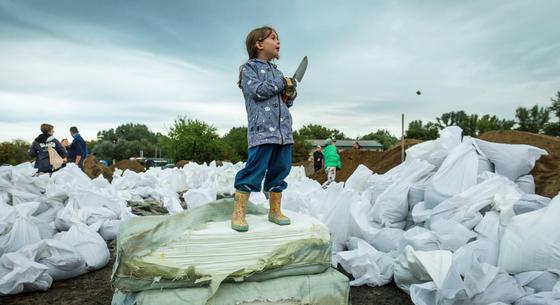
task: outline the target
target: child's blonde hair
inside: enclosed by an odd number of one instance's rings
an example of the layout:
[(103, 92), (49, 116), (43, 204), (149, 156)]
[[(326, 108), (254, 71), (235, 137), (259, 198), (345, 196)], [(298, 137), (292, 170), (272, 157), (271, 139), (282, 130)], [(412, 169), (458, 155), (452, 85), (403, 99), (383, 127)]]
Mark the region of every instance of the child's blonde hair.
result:
[[(257, 28), (250, 31), (246, 38), (246, 47), (249, 59), (258, 58), (258, 50), (256, 46), (256, 42), (261, 42), (268, 38), (273, 32), (278, 36), (277, 32), (274, 28), (267, 26), (262, 26), (264, 27)], [(239, 69), (239, 78), (237, 83), (239, 87), (241, 87), (242, 69), (242, 65)]]

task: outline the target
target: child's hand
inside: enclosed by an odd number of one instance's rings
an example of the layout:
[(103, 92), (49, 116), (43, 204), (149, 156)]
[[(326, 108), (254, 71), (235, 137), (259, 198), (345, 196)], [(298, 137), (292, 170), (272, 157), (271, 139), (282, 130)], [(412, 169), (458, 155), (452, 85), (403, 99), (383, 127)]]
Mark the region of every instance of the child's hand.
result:
[(282, 93), (282, 98), (285, 102), (290, 99), (294, 99), (297, 95), (296, 86), (297, 88), (297, 82), (293, 79), (285, 76), (284, 80), (285, 84), (285, 88), (283, 92)]

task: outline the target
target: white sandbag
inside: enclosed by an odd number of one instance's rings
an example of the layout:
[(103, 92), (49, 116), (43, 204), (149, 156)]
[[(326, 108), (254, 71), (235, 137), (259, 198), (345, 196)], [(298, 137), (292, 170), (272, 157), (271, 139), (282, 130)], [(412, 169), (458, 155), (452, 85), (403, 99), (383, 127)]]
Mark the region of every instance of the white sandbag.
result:
[(399, 249), (401, 240), (405, 232), (404, 230), (393, 228), (381, 228), (374, 234), (373, 234), (366, 239), (366, 241), (378, 250), (384, 252), (389, 252), (394, 251)]
[(10, 231), (3, 235), (0, 235), (0, 255), (4, 253), (14, 252), (27, 245), (32, 244), (46, 238), (52, 238), (53, 232), (49, 225), (32, 216), (31, 215), (35, 212), (39, 205), (38, 201), (37, 202), (26, 203), (15, 206), (11, 214), (6, 217), (5, 221), (12, 224)]
[(343, 189), (337, 189), (333, 186), (324, 191), (320, 191), (317, 193), (323, 195), (322, 197), (316, 196), (314, 199), (313, 207), (316, 208), (311, 215), (318, 218), (328, 227), (333, 239), (333, 252), (335, 252), (343, 250), (348, 237), (350, 218), (350, 211), (352, 202), (359, 200), (359, 195), (351, 190)]
[(549, 155), (545, 150), (530, 145), (506, 144), (496, 143), (475, 139), (476, 146), (482, 151), (495, 166), (495, 172), (507, 177), (512, 181), (516, 181), (520, 177), (528, 174), (533, 168), (537, 160), (543, 155)]
[(98, 231), (102, 238), (107, 241), (115, 240), (117, 236), (122, 220), (120, 219), (116, 219), (118, 220), (108, 220), (104, 221), (102, 225), (100, 227), (99, 231)]
[(154, 190), (160, 195), (160, 199), (163, 203), (164, 207), (168, 210), (169, 214), (175, 214), (184, 211), (180, 203), (179, 197), (177, 193), (171, 190), (166, 189), (159, 187), (158, 187)]
[(523, 194), (523, 193), (517, 186), (513, 187), (509, 186), (501, 189), (494, 195), (493, 202), (493, 208), (500, 212), (500, 219), (502, 224), (507, 225), (511, 219), (515, 214), (513, 208), (514, 204), (519, 201)]
[(436, 291), (436, 301), (432, 304), (475, 304), (479, 305), (488, 304), (499, 302), (510, 304), (527, 294), (513, 277), (496, 267), (486, 263), (480, 263), (475, 253), (463, 247), (453, 254), (453, 262), (444, 281), (439, 290)]
[(521, 286), (531, 288), (535, 294), (536, 293), (546, 291), (552, 291), (557, 283), (559, 283), (560, 279), (560, 270), (552, 270), (548, 271), (533, 271), (523, 272), (515, 275), (516, 280), (518, 281)]
[(103, 267), (109, 262), (110, 256), (109, 250), (106, 243), (101, 236), (97, 233), (98, 227), (91, 228), (75, 219), (74, 223), (69, 231), (60, 233), (55, 236), (56, 239), (73, 246), (76, 250), (84, 259), (86, 263), (88, 272), (99, 269)]
[(346, 181), (345, 188), (351, 189), (357, 192), (363, 192), (368, 186), (368, 178), (374, 173), (370, 169), (365, 166), (360, 164), (352, 174)]
[(446, 199), (458, 194), (477, 184), (479, 158), (474, 146), (471, 138), (465, 137), (462, 143), (454, 148), (449, 154), (431, 180), (427, 187), (425, 194), (425, 204), (427, 208), (433, 208)]
[(405, 232), (400, 242), (401, 244), (399, 249), (404, 250), (406, 246), (410, 245), (414, 249), (420, 251), (432, 251), (441, 249), (441, 243), (436, 233), (432, 231), (422, 227), (417, 226)]
[(420, 202), (415, 205), (410, 213), (410, 217), (411, 216), (414, 223), (419, 224), (423, 223), (429, 220), (431, 216), (432, 212), (432, 209), (427, 209), (425, 206), (425, 202), (421, 201), (423, 202)]
[(373, 287), (387, 284), (391, 281), (393, 274), (393, 257), (389, 254), (381, 252), (376, 249), (363, 240), (355, 238), (350, 238), (347, 245), (349, 250), (337, 253), (335, 259), (345, 270), (353, 275), (354, 280), (349, 283), (353, 286), (360, 286), (366, 284)]
[(452, 263), (452, 252), (443, 250), (431, 251), (415, 251), (409, 244), (404, 250), (402, 254), (395, 260), (394, 267), (394, 278), (396, 285), (404, 291), (410, 294), (410, 285), (423, 283), (433, 281), (437, 287), (441, 287), (442, 284)]
[(406, 150), (406, 159), (417, 159), (426, 161), (434, 165), (436, 169), (440, 167), (451, 150), (460, 144), (461, 142), (462, 129), (456, 126), (450, 126), (442, 130), (438, 139), (417, 144)]
[(71, 246), (64, 243), (64, 242), (52, 239), (45, 239), (31, 245), (29, 245), (16, 252), (36, 262), (44, 265), (48, 267), (47, 273), (56, 281), (72, 278), (82, 274), (87, 273), (86, 262), (78, 252)]
[(546, 207), (550, 203), (551, 199), (550, 198), (534, 194), (526, 194), (522, 195), (518, 202), (514, 203), (513, 210), (516, 216), (518, 215), (526, 213)]
[(0, 257), (0, 295), (17, 294), (22, 292), (42, 290), (43, 291), (47, 290), (51, 285), (53, 280), (51, 276), (47, 273), (48, 267), (42, 264), (37, 263), (31, 260), (19, 253), (15, 252), (11, 253), (6, 253)]
[(515, 180), (516, 185), (526, 194), (535, 194), (535, 184), (534, 177), (531, 175), (525, 175), (520, 177)]
[(560, 234), (554, 234), (558, 228), (558, 219), (560, 219), (560, 196), (555, 196), (547, 207), (531, 212), (520, 215), (514, 216), (505, 231), (500, 247), (499, 266), (510, 273), (514, 274), (527, 271), (534, 271), (547, 270), (557, 268), (560, 264)]
[(431, 219), (439, 218), (457, 221), (469, 229), (474, 227), (483, 218), (478, 211), (493, 203), (494, 195), (506, 187), (516, 189), (515, 184), (511, 181), (504, 177), (493, 173), (492, 177), (442, 202), (432, 210)]
[(205, 188), (200, 188), (196, 189), (189, 189), (186, 193), (182, 194), (188, 209), (196, 208), (196, 207), (215, 201), (217, 198), (217, 192), (215, 189)]
[(516, 301), (513, 305), (556, 305), (560, 304), (560, 292), (541, 292), (532, 295), (526, 296)]
[(406, 224), (406, 218), (408, 214), (408, 191), (411, 185), (425, 176), (433, 170), (434, 166), (425, 161), (415, 159), (406, 162), (399, 180), (394, 183), (381, 194), (377, 198), (369, 214), (370, 220), (382, 225), (382, 226), (403, 229)]
[(434, 231), (437, 236), (440, 243), (440, 249), (446, 250), (455, 251), (468, 242), (468, 241), (477, 237), (477, 234), (456, 221), (438, 218), (430, 223), (430, 229)]
[(408, 201), (409, 211), (413, 210), (414, 206), (421, 202), (424, 202), (425, 191), (433, 175), (432, 174), (428, 174), (428, 175), (419, 181), (413, 184), (410, 188), (408, 194)]

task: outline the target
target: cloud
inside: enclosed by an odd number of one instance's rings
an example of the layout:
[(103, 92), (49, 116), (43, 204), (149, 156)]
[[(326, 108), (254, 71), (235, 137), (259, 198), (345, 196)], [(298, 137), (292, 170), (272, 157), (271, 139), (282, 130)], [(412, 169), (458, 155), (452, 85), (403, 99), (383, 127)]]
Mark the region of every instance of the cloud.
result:
[(461, 110), (481, 114), (490, 113), (505, 118), (513, 118), (517, 106), (547, 105), (560, 86), (560, 44), (557, 39), (560, 35), (556, 22), (560, 7), (553, 1), (535, 4), (529, 1), (502, 2), (489, 7), (486, 1), (471, 1), (453, 5), (443, 1), (415, 3), (393, 2), (374, 3), (367, 1), (321, 3), (296, 1), (283, 3), (282, 14), (259, 1), (194, 3), (179, 1), (162, 5), (147, 1), (137, 1), (134, 6), (112, 1), (81, 2), (69, 1), (54, 2), (8, 1), (0, 3), (0, 100), (3, 110), (0, 114), (0, 140), (15, 138), (33, 139), (40, 123), (50, 121), (59, 126), (80, 125), (87, 138), (94, 138), (97, 131), (128, 122), (146, 123), (153, 130), (164, 131), (179, 114), (213, 123), (222, 134), (234, 126), (247, 125), (242, 95), (236, 86), (237, 68), (246, 58), (243, 44), (246, 33), (255, 26), (269, 24), (279, 29), (282, 46), (282, 58), (277, 65), (287, 75), (291, 75), (302, 57), (307, 54), (310, 60), (308, 71), (299, 87), (299, 97), (291, 111), (295, 129), (312, 122), (341, 130), (352, 137), (383, 128), (400, 135), (400, 114), (405, 113), (407, 122), (416, 119), (431, 120), (445, 112)]

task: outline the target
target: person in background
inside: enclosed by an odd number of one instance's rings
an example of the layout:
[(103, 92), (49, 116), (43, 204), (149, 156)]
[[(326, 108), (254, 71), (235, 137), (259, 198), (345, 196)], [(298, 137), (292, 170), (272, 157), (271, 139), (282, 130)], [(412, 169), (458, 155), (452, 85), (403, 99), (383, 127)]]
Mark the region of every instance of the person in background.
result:
[(85, 141), (81, 136), (78, 131), (77, 127), (74, 126), (70, 128), (70, 133), (73, 138), (73, 140), (70, 146), (69, 161), (74, 163), (83, 169), (83, 163), (88, 154), (87, 145)]
[(322, 151), (322, 149), (320, 145), (318, 145), (317, 144), (316, 149), (313, 153), (313, 159), (314, 171), (315, 173), (321, 169), (324, 165), (324, 157)]
[(360, 145), (358, 141), (355, 141), (352, 146), (353, 146), (353, 149), (360, 150), (361, 150), (362, 146)]
[(341, 161), (336, 146), (336, 140), (326, 139), (325, 142), (325, 149), (323, 150), (324, 160), (324, 164), (325, 170), (327, 174), (327, 181), (321, 187), (326, 188), (335, 180), (336, 176), (336, 169), (341, 170)]
[(67, 153), (65, 149), (59, 141), (54, 136), (54, 127), (50, 124), (45, 123), (40, 126), (41, 133), (32, 143), (28, 151), (30, 158), (36, 158), (34, 166), (37, 170), (37, 173), (51, 173), (63, 167), (64, 163), (62, 158), (66, 157)]

